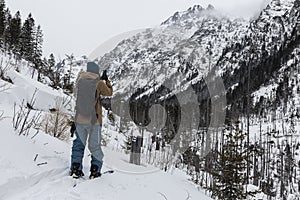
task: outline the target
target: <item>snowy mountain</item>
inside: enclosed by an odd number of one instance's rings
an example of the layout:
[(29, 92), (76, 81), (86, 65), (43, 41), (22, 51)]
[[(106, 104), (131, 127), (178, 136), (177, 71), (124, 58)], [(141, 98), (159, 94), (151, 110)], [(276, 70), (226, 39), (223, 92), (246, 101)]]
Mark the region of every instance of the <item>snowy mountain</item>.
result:
[[(202, 100), (200, 107), (203, 111), (207, 105), (206, 101), (210, 96), (204, 80), (208, 74), (211, 78), (217, 75), (222, 77), (227, 93), (227, 104), (231, 105), (235, 102), (242, 113), (246, 112), (244, 103), (247, 97), (246, 93), (249, 92), (253, 94), (263, 86), (270, 85), (276, 91), (280, 80), (272, 80), (280, 77), (284, 68), (299, 59), (297, 55), (299, 44), (299, 0), (282, 1), (278, 0), (273, 0), (261, 12), (256, 18), (249, 22), (241, 19), (231, 19), (221, 14), (210, 5), (205, 9), (197, 5), (182, 12), (177, 12), (156, 28), (149, 29), (119, 43), (115, 49), (101, 57), (99, 64), (108, 69), (116, 89), (114, 97), (128, 99), (134, 96), (137, 100), (146, 95), (149, 100), (148, 107), (156, 103), (162, 104), (162, 100), (168, 98), (166, 94), (161, 92), (164, 85), (170, 90), (169, 95), (184, 94), (191, 86)], [(181, 103), (188, 104), (192, 102), (187, 98)], [(251, 96), (251, 102), (257, 103)], [(156, 95), (161, 96), (158, 102)], [(292, 66), (297, 67), (297, 62)]]
[[(190, 85), (194, 85), (201, 84), (201, 78), (205, 77), (210, 70), (215, 71), (223, 77), (226, 88), (229, 89), (243, 78), (242, 71), (246, 66), (251, 65), (251, 71), (267, 59), (267, 57), (275, 56), (278, 51), (288, 48), (288, 43), (295, 39), (297, 31), (297, 26), (299, 30), (299, 2), (294, 0), (281, 1), (277, 0), (273, 0), (261, 13), (257, 18), (250, 22), (245, 21), (241, 19), (231, 19), (221, 14), (211, 6), (205, 9), (198, 5), (190, 8), (186, 11), (182, 12), (177, 12), (157, 27), (138, 34), (131, 38), (120, 42), (115, 49), (101, 58), (99, 64), (105, 68), (109, 69), (111, 76), (117, 89), (116, 94), (120, 94), (129, 97), (138, 88), (149, 88), (158, 87), (167, 82), (171, 82), (175, 84)], [(174, 93), (178, 93), (176, 85), (173, 85), (171, 89)], [(263, 84), (259, 81), (259, 85), (255, 86), (255, 91)], [(179, 76), (181, 80), (177, 80)]]
[[(127, 40), (122, 41), (115, 49), (101, 58), (99, 64), (110, 71), (111, 77), (115, 84), (117, 94), (130, 94), (131, 88), (143, 88), (147, 86), (159, 86), (168, 80), (176, 78), (180, 75), (187, 79), (187, 85), (194, 73), (199, 73), (199, 77), (205, 75), (208, 71), (210, 65), (218, 60), (222, 53), (222, 50), (225, 46), (227, 40), (233, 40), (237, 39), (241, 36), (240, 32), (246, 31), (246, 22), (241, 19), (231, 20), (217, 11), (210, 5), (206, 10), (200, 6), (195, 6), (183, 12), (177, 12), (158, 27), (152, 29), (148, 29), (144, 32), (138, 34)], [(174, 81), (175, 83), (180, 81)]]
[[(220, 136), (209, 136), (209, 123), (219, 116), (211, 111), (212, 99), (217, 99), (222, 95), (210, 92), (206, 81), (214, 81), (218, 76), (222, 78), (225, 88), (227, 102), (225, 124), (232, 128), (236, 116), (238, 116), (241, 130), (249, 137), (247, 151), (252, 148), (250, 157), (247, 163), (252, 166), (247, 171), (253, 178), (249, 187), (253, 186), (260, 188), (262, 192), (256, 198), (293, 199), (299, 199), (299, 190), (295, 190), (293, 182), (299, 180), (298, 165), (299, 160), (300, 98), (300, 63), (300, 0), (272, 0), (260, 13), (257, 17), (248, 22), (241, 19), (232, 19), (221, 14), (211, 6), (205, 9), (200, 6), (194, 6), (183, 12), (177, 12), (157, 27), (147, 30), (119, 43), (114, 50), (100, 58), (99, 64), (109, 69), (114, 85), (117, 89), (115, 98), (128, 99), (133, 120), (140, 118), (147, 122), (138, 121), (147, 125), (151, 120), (144, 116), (154, 104), (159, 104), (165, 108), (167, 115), (167, 121), (161, 132), (168, 137), (169, 132), (178, 132), (184, 135), (180, 142), (187, 142), (190, 146), (189, 152), (185, 154), (188, 164), (201, 172), (191, 172), (196, 182), (207, 187), (211, 187), (209, 180), (203, 181), (204, 177), (221, 173), (218, 155), (213, 152), (205, 157), (204, 161), (195, 162), (205, 147), (204, 143), (210, 140), (212, 148), (220, 148), (220, 152), (224, 143), (223, 132), (219, 134), (217, 129), (212, 133)], [(197, 96), (198, 104), (192, 104), (194, 99), (187, 95), (190, 88), (194, 90)], [(197, 117), (200, 121), (196, 135), (191, 129)], [(177, 126), (179, 121), (184, 121), (184, 128), (180, 130)], [(171, 106), (177, 105), (180, 100), (180, 110)], [(196, 117), (197, 107), (201, 111), (200, 116)], [(182, 133), (189, 132), (188, 137)], [(170, 103), (165, 106), (165, 100)], [(293, 177), (287, 174), (295, 173)]]

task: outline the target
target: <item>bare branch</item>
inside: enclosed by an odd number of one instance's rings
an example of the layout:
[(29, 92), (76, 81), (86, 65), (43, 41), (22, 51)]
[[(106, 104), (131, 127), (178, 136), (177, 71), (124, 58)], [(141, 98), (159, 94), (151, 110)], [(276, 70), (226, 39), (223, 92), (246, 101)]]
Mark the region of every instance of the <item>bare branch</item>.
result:
[(35, 112), (33, 116), (31, 114), (36, 99), (35, 98), (35, 94), (36, 96), (37, 89), (36, 89), (31, 99), (30, 103), (27, 102), (25, 105), (25, 100), (23, 99), (22, 103), (19, 107), (19, 109), (17, 112), (16, 108), (16, 104), (14, 104), (14, 114), (12, 124), (13, 122), (13, 128), (18, 131), (19, 136), (20, 135), (24, 135), (28, 136), (31, 129), (34, 128), (37, 130), (36, 135), (37, 135), (41, 126), (41, 124), (40, 120), (42, 112)]
[(70, 105), (72, 100), (72, 96), (65, 96), (67, 97), (63, 97), (62, 106), (65, 107), (69, 106)]
[(36, 162), (38, 155), (37, 153), (34, 159), (34, 162)]
[(4, 119), (4, 112), (2, 111), (0, 111), (0, 121)]
[(30, 138), (32, 139), (38, 135), (39, 131), (39, 130)]
[(187, 193), (187, 198), (184, 200), (189, 200), (191, 197), (189, 191), (185, 189), (185, 190)]
[(47, 163), (48, 162), (45, 162), (37, 164), (37, 166), (46, 165)]
[(2, 83), (4, 84), (0, 84), (0, 92), (3, 92), (11, 88), (8, 83)]
[(163, 193), (159, 192), (157, 193), (164, 197), (165, 200), (169, 200), (167, 198)]

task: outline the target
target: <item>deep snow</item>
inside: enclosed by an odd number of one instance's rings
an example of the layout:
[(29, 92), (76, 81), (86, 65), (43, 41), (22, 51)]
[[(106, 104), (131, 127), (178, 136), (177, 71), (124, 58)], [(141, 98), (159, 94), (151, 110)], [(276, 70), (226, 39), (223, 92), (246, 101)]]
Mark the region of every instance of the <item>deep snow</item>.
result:
[[(28, 136), (19, 136), (12, 126), (12, 122), (14, 103), (18, 105), (24, 100), (29, 102), (33, 93), (37, 88), (35, 108), (42, 111), (44, 115), (49, 109), (54, 107), (58, 99), (62, 99), (66, 97), (61, 91), (54, 90), (30, 78), (30, 73), (25, 69), (19, 73), (11, 69), (7, 74), (15, 84), (7, 84), (8, 90), (0, 92), (0, 111), (3, 111), (5, 118), (0, 121), (1, 132), (0, 147), (0, 200), (35, 199), (41, 200), (74, 199), (81, 199), (130, 200), (140, 199), (149, 200), (172, 199), (170, 200), (194, 199), (201, 200), (210, 199), (195, 185), (190, 182), (184, 172), (174, 169), (170, 169), (166, 172), (160, 170), (152, 166), (145, 165), (137, 166), (129, 163), (129, 156), (121, 150), (120, 145), (123, 141), (124, 137), (116, 131), (116, 128), (111, 125), (105, 124), (103, 127), (103, 136), (108, 138), (109, 144), (103, 149), (105, 154), (103, 171), (110, 169), (114, 169), (116, 173), (104, 175), (101, 178), (93, 180), (75, 180), (68, 176), (72, 138), (67, 141), (63, 141), (46, 134), (42, 130), (35, 136), (36, 131), (32, 130)], [(89, 162), (90, 158), (88, 150), (86, 150), (84, 165), (85, 178), (89, 176)], [(104, 122), (108, 121), (105, 116)], [(0, 81), (1, 86), (4, 82)], [(76, 188), (73, 184), (77, 184)]]

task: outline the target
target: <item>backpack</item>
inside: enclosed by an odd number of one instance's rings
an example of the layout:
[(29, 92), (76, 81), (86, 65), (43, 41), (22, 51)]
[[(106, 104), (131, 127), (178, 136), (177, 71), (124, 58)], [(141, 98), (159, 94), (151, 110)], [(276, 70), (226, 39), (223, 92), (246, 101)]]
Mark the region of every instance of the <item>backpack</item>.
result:
[(96, 111), (97, 107), (97, 100), (98, 100), (96, 96), (97, 95), (96, 88), (97, 83), (99, 80), (99, 78), (94, 79), (82, 78), (78, 80), (77, 89), (76, 110), (76, 119), (78, 115), (80, 115), (87, 118), (91, 118), (91, 123), (94, 124), (97, 120), (97, 115)]

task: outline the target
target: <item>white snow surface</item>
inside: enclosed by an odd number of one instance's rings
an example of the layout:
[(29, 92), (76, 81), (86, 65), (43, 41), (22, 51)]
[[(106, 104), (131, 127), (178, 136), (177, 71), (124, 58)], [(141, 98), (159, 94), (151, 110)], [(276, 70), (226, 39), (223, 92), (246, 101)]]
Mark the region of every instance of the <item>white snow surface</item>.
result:
[[(90, 156), (87, 149), (85, 153), (84, 166), (85, 180), (75, 180), (68, 175), (70, 163), (70, 156), (72, 143), (72, 139), (67, 141), (63, 141), (46, 134), (41, 131), (36, 135), (33, 129), (28, 136), (19, 136), (12, 126), (13, 108), (14, 102), (18, 106), (23, 100), (30, 101), (32, 95), (37, 89), (35, 108), (43, 112), (43, 114), (47, 113), (49, 108), (55, 107), (56, 99), (66, 97), (61, 91), (54, 90), (30, 78), (28, 74), (24, 72), (18, 73), (12, 69), (6, 74), (12, 79), (15, 84), (7, 84), (7, 90), (0, 92), (0, 113), (4, 112), (4, 119), (0, 120), (1, 133), (0, 148), (0, 200), (16, 200), (20, 199), (41, 200), (59, 200), (63, 199), (68, 200), (74, 199), (87, 200), (93, 199), (116, 200), (135, 200), (139, 199), (148, 200), (160, 200), (167, 199), (171, 200), (194, 199), (200, 200), (210, 199), (198, 187), (188, 180), (188, 176), (183, 172), (176, 169), (170, 169), (166, 172), (160, 170), (152, 166), (144, 165), (138, 166), (129, 163), (129, 155), (125, 154), (119, 147), (120, 143), (124, 137), (117, 132), (117, 128), (107, 124), (107, 118), (103, 118), (105, 123), (102, 130), (102, 136), (111, 138), (108, 145), (103, 148), (105, 154), (103, 170), (115, 169), (115, 173), (104, 175), (100, 178), (88, 181)], [(4, 81), (0, 81), (0, 85), (4, 84)]]
[[(112, 167), (116, 170), (114, 174), (103, 175), (101, 178), (92, 180), (75, 180), (68, 176), (68, 171), (71, 145), (71, 141), (67, 142), (63, 142), (42, 133), (41, 133), (33, 139), (29, 137), (17, 136), (9, 126), (10, 120), (5, 120), (1, 122), (2, 132), (2, 139), (0, 143), (2, 153), (0, 157), (0, 174), (1, 178), (0, 183), (0, 199), (10, 200), (27, 199), (33, 200), (50, 199), (84, 199), (88, 200), (93, 199), (117, 200), (122, 199), (146, 199), (144, 200), (164, 199), (163, 194), (169, 199), (186, 199), (190, 194), (190, 199), (209, 199), (190, 182), (187, 179), (183, 172), (178, 171), (168, 172), (157, 171), (154, 173), (141, 173), (145, 170), (153, 170), (152, 166), (135, 166), (128, 163), (128, 156), (119, 152), (115, 152), (108, 148), (104, 148), (105, 157), (104, 162), (104, 171)], [(84, 172), (88, 177), (89, 169), (89, 157), (86, 157), (84, 164)], [(47, 162), (46, 165), (37, 166), (37, 164)], [(35, 155), (38, 154), (37, 160), (34, 162)], [(123, 172), (126, 168), (130, 173)], [(117, 170), (121, 165), (123, 170)], [(132, 171), (141, 172), (136, 174)], [(73, 186), (77, 183), (76, 187)]]

